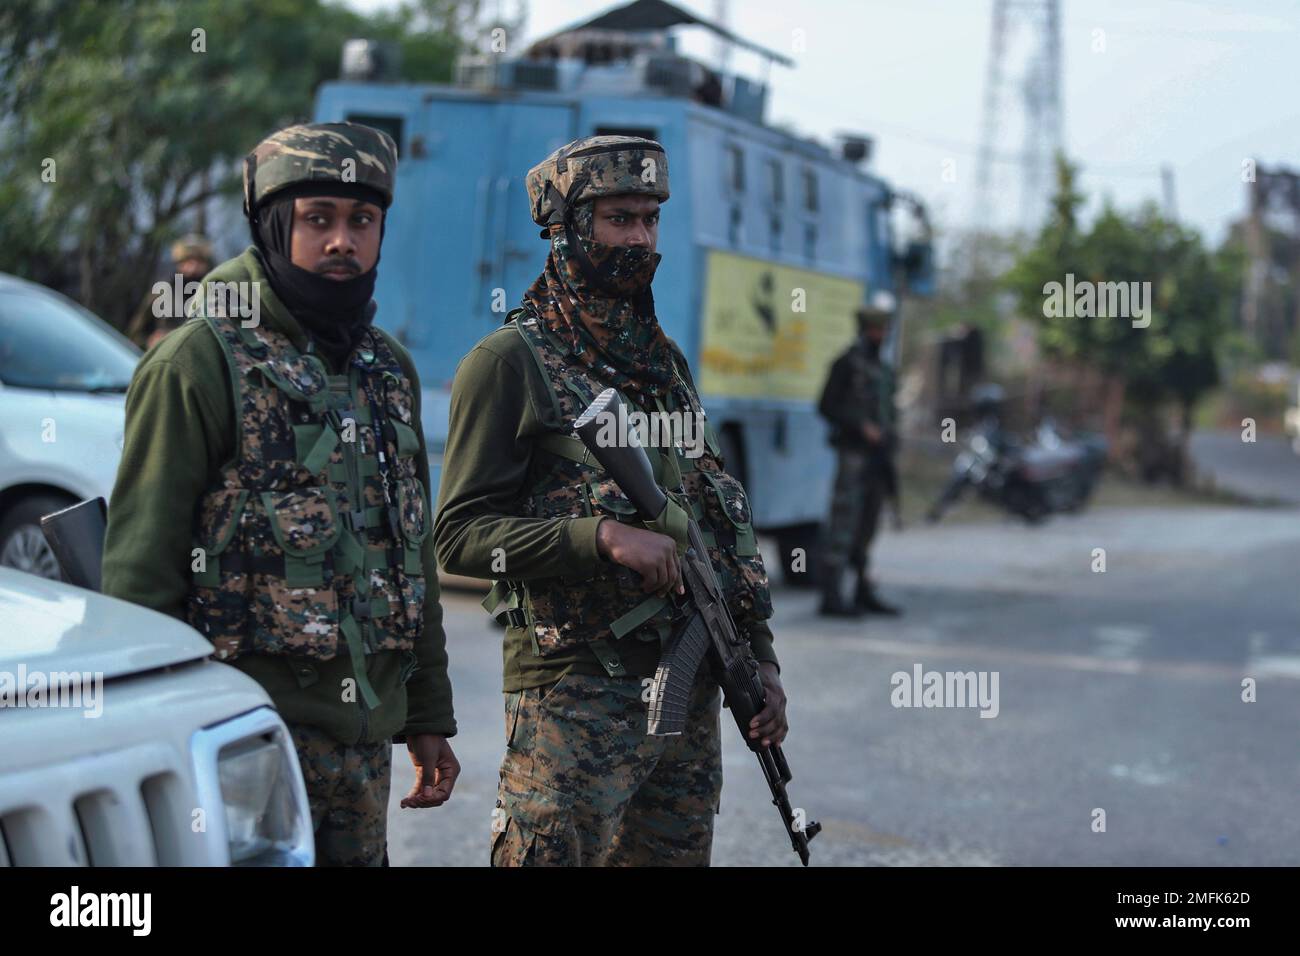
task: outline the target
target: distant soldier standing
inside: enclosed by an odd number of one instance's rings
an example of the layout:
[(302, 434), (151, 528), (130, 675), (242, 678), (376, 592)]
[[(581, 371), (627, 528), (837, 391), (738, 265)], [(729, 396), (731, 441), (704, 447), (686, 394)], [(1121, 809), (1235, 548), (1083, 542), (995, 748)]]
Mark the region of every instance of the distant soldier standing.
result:
[[(373, 325), (373, 293), (387, 209), (392, 202), (397, 154), (390, 136), (365, 126), (343, 123), (288, 127), (261, 142), (245, 161), (245, 204), (255, 244), (208, 275), (197, 314), (141, 360), (128, 393), (124, 449), (109, 514), (103, 571), (103, 592), (185, 619), (213, 643), (214, 656), (253, 677), (266, 689), (292, 733), (305, 778), (321, 866), (386, 864), (386, 829), (393, 736), (404, 737), (417, 777), (402, 807), (437, 807), (449, 798), (459, 768), (447, 738), (455, 733), (427, 491), (430, 472), (420, 422), (420, 386), (410, 356), (396, 340)], [(207, 295), (221, 288), (239, 290), (240, 306), (258, 305), (249, 319), (228, 297)]]
[[(652, 295), (660, 203), (669, 199), (667, 160), (660, 144), (632, 136), (598, 136), (565, 145), (529, 172), (526, 182), (533, 216), (551, 245), (546, 267), (502, 328), (482, 339), (455, 374), (435, 536), (443, 568), (498, 581), (484, 606), (505, 618), (504, 675), (507, 750), (501, 769), (491, 857), (493, 865), (707, 865), (722, 782), (718, 687), (702, 668), (692, 694), (685, 733), (672, 737), (648, 737), (646, 689), (675, 618), (667, 594), (680, 588), (679, 547), (684, 549), (684, 510), (672, 501), (649, 528), (636, 520), (635, 508), (571, 433), (573, 423), (602, 389), (616, 387), (633, 410), (674, 412), (705, 420), (685, 357), (659, 326)], [(661, 485), (680, 490), (700, 521), (737, 627), (754, 649), (768, 701), (749, 732), (762, 745), (778, 744), (786, 737), (785, 701), (767, 620), (771, 613), (768, 585), (742, 485), (724, 471), (715, 436), (709, 427), (700, 448), (647, 447)]]
[[(160, 295), (150, 292), (144, 299), (127, 326), (126, 333), (139, 347), (149, 349), (184, 322), (185, 311), (184, 289), (187, 284), (200, 282), (214, 266), (213, 247), (207, 238), (197, 233), (192, 233), (176, 241), (171, 248), (171, 258), (175, 274), (164, 279), (168, 288)], [(176, 275), (180, 276), (180, 297), (176, 295), (177, 286), (174, 281)]]
[[(901, 612), (878, 598), (869, 574), (869, 553), (884, 502), (894, 492), (895, 474), (892, 460), (897, 448), (894, 371), (881, 360), (880, 352), (895, 306), (894, 295), (881, 290), (857, 311), (858, 337), (833, 364), (817, 410), (831, 424), (830, 441), (837, 451), (837, 466), (829, 518), (824, 532), (823, 593), (819, 613), (826, 616), (855, 617), (865, 613), (895, 615)], [(845, 567), (855, 571), (855, 586), (852, 602), (845, 600), (842, 589)]]

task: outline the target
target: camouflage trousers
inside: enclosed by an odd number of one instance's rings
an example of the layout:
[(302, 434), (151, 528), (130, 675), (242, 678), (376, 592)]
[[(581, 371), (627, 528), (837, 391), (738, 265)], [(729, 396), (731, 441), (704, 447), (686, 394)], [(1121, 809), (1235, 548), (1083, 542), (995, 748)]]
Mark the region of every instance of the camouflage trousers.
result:
[(839, 448), (829, 517), (824, 530), (823, 558), (825, 571), (830, 574), (840, 574), (847, 565), (853, 567), (861, 578), (868, 578), (869, 549), (876, 532), (884, 499), (884, 483), (877, 470), (873, 455), (865, 450)]
[(343, 745), (322, 729), (302, 724), (288, 724), (303, 772), (313, 825), (317, 866), (387, 866), (386, 835), (392, 744), (386, 740), (375, 744)]
[(569, 673), (554, 684), (506, 694), (507, 751), (501, 769), (491, 855), (493, 866), (708, 866), (715, 818), (718, 811), (722, 783), (719, 689), (701, 680), (693, 690), (685, 733), (672, 737), (647, 736), (642, 679), (600, 677)]

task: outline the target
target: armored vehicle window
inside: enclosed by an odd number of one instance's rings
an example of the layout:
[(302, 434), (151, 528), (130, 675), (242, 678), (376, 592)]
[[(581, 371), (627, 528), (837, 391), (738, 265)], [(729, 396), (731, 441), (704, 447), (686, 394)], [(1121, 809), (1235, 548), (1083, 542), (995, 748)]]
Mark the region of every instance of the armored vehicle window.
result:
[(737, 146), (732, 145), (726, 147), (729, 166), (729, 176), (728, 181), (732, 190), (737, 193), (741, 193), (745, 190), (744, 159), (742, 150)]
[(876, 215), (877, 243), (880, 248), (888, 250), (891, 245), (891, 225), (890, 210), (887, 204), (882, 203), (875, 206)]
[(346, 121), (365, 125), (383, 131), (392, 137), (397, 148), (399, 160), (405, 157), (403, 138), (404, 120), (400, 117), (360, 114), (347, 114)]
[(784, 198), (783, 169), (780, 161), (774, 159), (766, 162), (771, 200), (776, 205), (782, 205)]
[(806, 167), (802, 172), (804, 199), (804, 206), (807, 211), (815, 213), (819, 208), (818, 185), (815, 171)]

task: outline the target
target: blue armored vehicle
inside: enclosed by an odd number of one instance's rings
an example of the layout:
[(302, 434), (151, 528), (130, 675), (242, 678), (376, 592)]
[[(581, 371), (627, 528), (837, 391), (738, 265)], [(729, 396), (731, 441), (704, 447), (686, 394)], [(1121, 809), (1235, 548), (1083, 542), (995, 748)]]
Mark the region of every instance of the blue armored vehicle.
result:
[[(658, 140), (669, 156), (672, 194), (661, 217), (655, 299), (659, 321), (685, 352), (728, 461), (749, 492), (757, 528), (777, 535), (782, 552), (809, 546), (828, 502), (834, 459), (815, 408), (829, 365), (854, 335), (853, 309), (880, 290), (927, 295), (932, 282), (928, 233), (921, 206), (863, 168), (870, 141), (847, 137), (838, 151), (764, 123), (766, 86), (680, 55), (668, 28), (680, 23), (704, 27), (786, 66), (791, 62), (660, 0), (639, 0), (538, 42), (519, 55), (487, 54), (461, 59), (455, 86), (347, 80), (322, 85), (317, 98), (316, 121), (357, 121), (390, 131), (400, 150), (396, 205), (391, 212), (376, 294), (382, 323), (410, 347), (423, 382), (425, 428), (435, 463), (445, 437), (450, 384), (458, 361), (514, 307), (541, 270), (548, 250), (532, 220), (524, 188), (525, 171), (561, 144), (589, 135), (625, 132)], [(896, 238), (895, 227), (917, 223), (911, 243)]]

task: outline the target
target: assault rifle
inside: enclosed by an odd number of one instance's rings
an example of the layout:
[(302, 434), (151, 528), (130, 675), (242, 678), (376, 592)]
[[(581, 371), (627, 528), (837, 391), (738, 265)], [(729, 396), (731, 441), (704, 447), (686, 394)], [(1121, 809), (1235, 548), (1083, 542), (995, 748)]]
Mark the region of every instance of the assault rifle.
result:
[[(785, 787), (793, 778), (780, 745), (763, 747), (760, 740), (749, 738), (750, 721), (764, 706), (765, 694), (751, 646), (736, 630), (698, 525), (687, 513), (689, 545), (681, 561), (686, 597), (671, 596), (684, 624), (676, 628), (665, 646), (652, 684), (646, 733), (657, 736), (681, 735), (685, 727), (689, 696), (700, 666), (706, 661), (749, 749), (755, 753), (795, 851), (805, 866), (809, 863), (809, 841), (820, 832), (821, 825), (794, 814)], [(654, 479), (651, 464), (634, 431), (616, 432), (627, 423), (617, 390), (605, 389), (574, 423), (574, 432), (634, 506), (643, 521), (654, 522), (668, 508), (668, 497)], [(615, 424), (617, 441), (597, 439), (608, 422)]]

